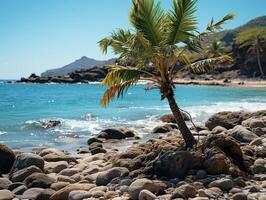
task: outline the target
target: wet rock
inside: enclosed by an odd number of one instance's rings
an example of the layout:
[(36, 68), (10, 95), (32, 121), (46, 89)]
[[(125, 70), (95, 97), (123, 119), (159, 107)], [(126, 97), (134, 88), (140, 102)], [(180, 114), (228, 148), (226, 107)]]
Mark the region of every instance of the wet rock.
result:
[(79, 190), (88, 191), (96, 186), (93, 184), (85, 184), (77, 183), (75, 184), (71, 184), (54, 193), (50, 198), (50, 200), (68, 200), (69, 193), (72, 191)]
[(12, 172), (15, 172), (24, 168), (26, 168), (33, 165), (37, 167), (43, 171), (44, 167), (44, 162), (43, 158), (38, 155), (30, 153), (23, 153), (19, 155), (18, 155), (12, 168)]
[(157, 199), (157, 196), (151, 192), (147, 190), (142, 190), (139, 194), (139, 198), (137, 199), (142, 200), (153, 200)]
[(259, 137), (258, 136), (245, 128), (243, 126), (239, 125), (235, 127), (229, 131), (230, 135), (238, 141), (241, 142), (245, 143), (249, 143), (255, 139)]
[(225, 178), (220, 178), (222, 179), (216, 180), (214, 181), (209, 184), (209, 187), (217, 187), (224, 191), (228, 191), (234, 187), (234, 183), (231, 179)]
[(15, 196), (11, 191), (4, 189), (5, 190), (0, 190), (0, 200), (12, 200), (14, 197)]
[(129, 170), (127, 168), (119, 167), (115, 167), (113, 168), (112, 168), (104, 172), (100, 172), (97, 177), (96, 180), (96, 185), (100, 186), (105, 185), (106, 185), (110, 182), (111, 182), (112, 179), (119, 177), (127, 176), (129, 174)]
[(57, 120), (41, 120), (40, 123), (42, 127), (47, 128), (53, 128), (57, 126), (61, 125), (61, 121)]
[(34, 173), (42, 173), (42, 170), (37, 167), (33, 165), (31, 166), (30, 166), (26, 168), (19, 170), (11, 174), (10, 179), (11, 181), (16, 182), (20, 182), (24, 181), (27, 177)]
[(106, 153), (107, 151), (104, 149), (100, 147), (95, 147), (97, 148), (90, 149), (91, 154), (94, 155), (102, 153)]
[(147, 190), (155, 194), (157, 194), (163, 191), (166, 187), (166, 185), (159, 182), (155, 182), (148, 179), (142, 178), (144, 179), (138, 179), (133, 182), (129, 187), (128, 193), (129, 193), (131, 199), (136, 200), (138, 200), (139, 194), (142, 190)]
[(0, 190), (4, 189), (8, 189), (9, 185), (13, 183), (8, 179), (6, 178), (0, 178)]
[(25, 182), (28, 188), (49, 188), (51, 185), (52, 184), (56, 182), (56, 180), (52, 178), (45, 174), (41, 173), (34, 173), (32, 174), (26, 178), (24, 182)]
[(187, 173), (196, 163), (194, 158), (192, 154), (188, 151), (176, 151), (174, 152), (170, 151), (163, 154), (154, 162), (153, 167), (153, 173), (159, 176), (162, 176), (170, 178), (183, 178)]
[[(4, 144), (0, 144), (0, 161), (1, 159), (0, 166), (0, 173), (6, 174), (9, 173), (15, 160), (15, 155), (13, 151), (5, 145)], [(4, 161), (6, 162), (1, 162)]]
[(159, 126), (155, 127), (152, 131), (152, 133), (156, 134), (157, 133), (166, 133), (171, 131), (173, 129), (169, 129), (169, 127), (167, 126)]
[(44, 171), (47, 173), (58, 173), (67, 168), (68, 167), (68, 163), (65, 161), (60, 161), (56, 162), (46, 162), (44, 167)]
[(51, 184), (50, 188), (56, 191), (57, 191), (65, 187), (71, 183), (68, 182), (58, 182)]
[(131, 138), (135, 136), (136, 134), (135, 135), (134, 131), (124, 128), (109, 128), (104, 130), (99, 133), (98, 138), (113, 139), (120, 139)]
[(221, 126), (227, 129), (230, 129), (238, 125), (241, 125), (242, 121), (243, 121), (251, 117), (251, 115), (250, 113), (240, 112), (221, 112), (216, 114), (215, 114), (209, 118), (205, 124), (206, 127), (210, 130), (211, 130), (217, 126)]
[(93, 137), (93, 138), (88, 139), (87, 144), (90, 145), (94, 143), (102, 143), (102, 140), (101, 140), (97, 138)]
[(244, 193), (237, 193), (233, 195), (232, 198), (234, 200), (247, 200), (248, 199), (246, 194)]

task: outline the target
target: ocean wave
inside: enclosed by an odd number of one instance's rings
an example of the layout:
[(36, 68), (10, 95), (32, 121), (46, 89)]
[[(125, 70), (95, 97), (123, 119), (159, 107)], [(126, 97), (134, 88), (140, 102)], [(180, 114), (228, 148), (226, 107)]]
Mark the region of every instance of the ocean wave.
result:
[(8, 132), (2, 131), (0, 131), (0, 135), (3, 135), (7, 133)]

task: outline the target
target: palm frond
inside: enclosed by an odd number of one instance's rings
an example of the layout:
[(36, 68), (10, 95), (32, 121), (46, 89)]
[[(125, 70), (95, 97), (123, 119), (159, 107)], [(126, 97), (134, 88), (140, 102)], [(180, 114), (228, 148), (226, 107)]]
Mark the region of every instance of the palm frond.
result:
[(131, 9), (130, 16), (130, 21), (133, 26), (138, 31), (136, 32), (141, 32), (145, 38), (149, 41), (151, 45), (156, 46), (161, 42), (163, 33), (162, 28), (163, 23), (165, 15), (161, 7), (161, 3), (159, 1), (156, 5), (153, 0), (132, 0), (133, 5)]
[(234, 13), (230, 13), (228, 14), (219, 21), (218, 22), (214, 22), (214, 21), (213, 17), (212, 19), (208, 25), (207, 26), (206, 30), (210, 32), (215, 32), (213, 31), (219, 30), (223, 27), (221, 26), (224, 25), (227, 21), (232, 20), (234, 19), (235, 15)]
[(204, 73), (210, 71), (214, 69), (215, 65), (220, 64), (227, 62), (231, 62), (233, 61), (231, 56), (227, 55), (222, 55), (222, 56), (211, 58), (209, 58), (195, 62), (191, 64), (188, 66), (192, 71), (194, 73)]
[(118, 98), (124, 95), (128, 88), (138, 82), (140, 78), (141, 73), (138, 69), (134, 68), (134, 69), (127, 67), (120, 66), (116, 64), (116, 65), (111, 66), (107, 66), (107, 67), (109, 71), (107, 75), (101, 84), (104, 86), (108, 87), (107, 91), (104, 94), (101, 100), (101, 104), (105, 106), (116, 96)]
[(197, 21), (195, 16), (194, 15), (196, 11), (196, 7), (195, 6), (197, 1), (195, 0), (173, 0), (173, 9), (171, 13), (169, 15), (170, 22), (169, 27), (169, 31), (168, 38), (167, 40), (168, 44), (175, 44), (179, 42), (182, 42), (186, 40), (190, 37), (194, 35), (193, 33), (196, 29)]

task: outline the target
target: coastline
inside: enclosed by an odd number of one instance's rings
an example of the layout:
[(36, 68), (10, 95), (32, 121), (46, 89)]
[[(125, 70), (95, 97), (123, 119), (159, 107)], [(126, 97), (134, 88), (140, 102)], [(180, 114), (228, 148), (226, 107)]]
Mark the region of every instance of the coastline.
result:
[[(246, 199), (263, 200), (266, 196), (266, 178), (265, 174), (266, 168), (266, 154), (265, 150), (266, 144), (265, 136), (266, 132), (266, 110), (251, 113), (243, 112), (227, 112), (217, 113), (212, 116), (203, 124), (191, 129), (199, 144), (193, 150), (184, 150), (183, 142), (179, 131), (169, 115), (160, 118), (165, 123), (161, 126), (153, 129), (154, 138), (147, 141), (140, 141), (135, 132), (125, 128), (112, 128), (103, 130), (97, 135), (88, 140), (88, 147), (78, 148), (78, 154), (71, 154), (65, 151), (54, 148), (36, 148), (30, 153), (10, 149), (4, 145), (0, 145), (0, 156), (5, 156), (6, 163), (0, 163), (0, 168), (3, 175), (0, 179), (0, 197), (6, 199), (39, 199), (60, 200), (104, 199), (123, 200), (141, 200), (150, 199), (169, 200), (178, 198), (183, 199), (201, 200), (214, 199)], [(124, 150), (118, 151), (115, 142), (122, 142), (128, 139), (139, 140)]]

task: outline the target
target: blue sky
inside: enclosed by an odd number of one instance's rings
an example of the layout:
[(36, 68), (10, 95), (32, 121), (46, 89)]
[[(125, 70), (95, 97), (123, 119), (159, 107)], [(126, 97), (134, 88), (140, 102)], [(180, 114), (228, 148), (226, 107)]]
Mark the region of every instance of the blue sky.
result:
[[(106, 36), (115, 28), (125, 28), (130, 27), (128, 20), (128, 11), (130, 7), (131, 0), (0, 0), (0, 79), (15, 79), (29, 75), (33, 72), (39, 74), (47, 69), (60, 67), (73, 61), (83, 56), (86, 56), (98, 59), (105, 59), (113, 57), (113, 54), (102, 55), (97, 45), (97, 41)], [(212, 17), (219, 19), (229, 12), (233, 12), (237, 14), (236, 19), (225, 26), (225, 28), (233, 28), (242, 24), (255, 17), (265, 15), (266, 0), (199, 0), (197, 16), (200, 22), (199, 28), (203, 29)], [(170, 8), (172, 0), (163, 0), (163, 6)]]

